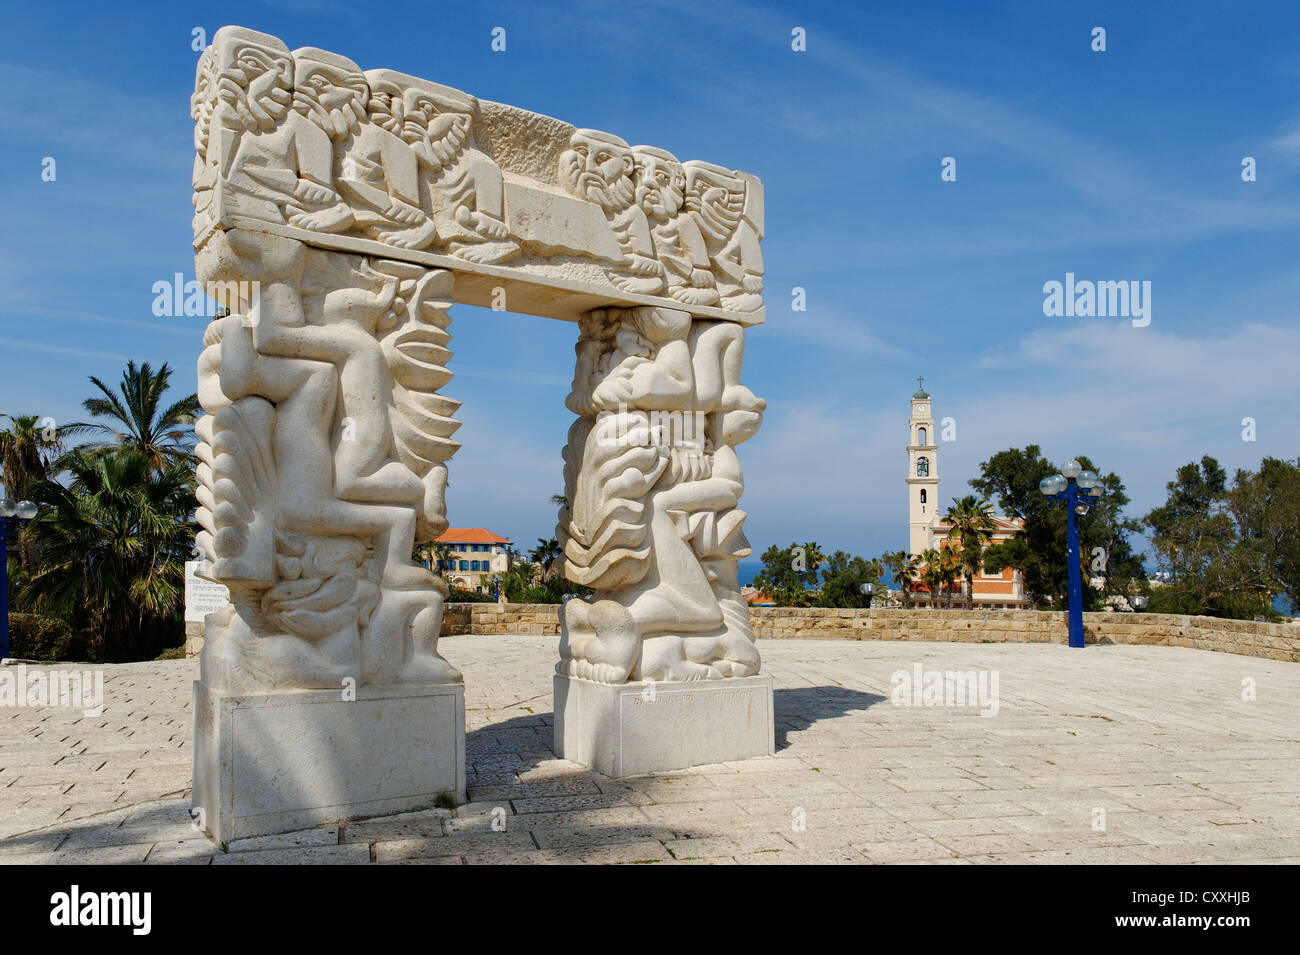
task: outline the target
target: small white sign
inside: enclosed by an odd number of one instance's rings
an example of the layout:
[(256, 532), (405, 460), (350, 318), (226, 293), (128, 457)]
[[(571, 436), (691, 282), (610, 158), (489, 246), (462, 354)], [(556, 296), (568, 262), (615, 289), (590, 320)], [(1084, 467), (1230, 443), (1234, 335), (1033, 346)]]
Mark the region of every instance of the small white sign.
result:
[(200, 577), (200, 573), (210, 573), (211, 568), (208, 562), (201, 560), (185, 561), (185, 622), (203, 623), (206, 615), (224, 609), (229, 600), (229, 593), (226, 586)]

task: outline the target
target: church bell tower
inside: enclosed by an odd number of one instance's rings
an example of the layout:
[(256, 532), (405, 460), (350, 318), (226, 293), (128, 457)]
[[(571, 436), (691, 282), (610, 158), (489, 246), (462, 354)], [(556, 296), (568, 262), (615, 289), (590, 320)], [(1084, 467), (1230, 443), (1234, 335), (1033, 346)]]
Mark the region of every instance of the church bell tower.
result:
[(911, 416), (909, 420), (910, 439), (907, 447), (908, 463), (907, 487), (909, 499), (909, 554), (916, 555), (933, 546), (931, 525), (937, 513), (938, 499), (937, 447), (935, 443), (934, 426), (930, 397), (922, 387), (924, 378), (918, 378), (918, 389), (911, 398)]

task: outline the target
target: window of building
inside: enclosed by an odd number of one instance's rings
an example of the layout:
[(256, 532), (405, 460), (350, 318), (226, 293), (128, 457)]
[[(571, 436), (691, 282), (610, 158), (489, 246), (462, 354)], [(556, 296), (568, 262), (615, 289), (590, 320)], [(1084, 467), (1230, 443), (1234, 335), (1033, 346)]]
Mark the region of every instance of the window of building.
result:
[(923, 487), (920, 491), (920, 503), (924, 504), (927, 503), (927, 491)]
[(918, 430), (918, 445), (927, 445), (927, 429), (921, 426)]
[(924, 457), (918, 457), (916, 468), (918, 477), (929, 477), (929, 465), (928, 458)]
[(459, 563), (459, 570), (463, 571), (467, 571), (469, 568), (468, 564), (469, 562), (462, 559)]

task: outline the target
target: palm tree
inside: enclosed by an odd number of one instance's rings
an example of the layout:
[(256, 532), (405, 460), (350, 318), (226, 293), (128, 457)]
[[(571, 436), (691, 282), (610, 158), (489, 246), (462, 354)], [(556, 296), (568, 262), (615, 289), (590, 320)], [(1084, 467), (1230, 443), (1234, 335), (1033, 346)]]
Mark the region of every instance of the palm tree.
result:
[(992, 532), (997, 528), (992, 516), (992, 506), (986, 499), (978, 499), (973, 495), (968, 495), (959, 500), (955, 498), (944, 519), (951, 525), (948, 537), (960, 540), (960, 561), (965, 580), (965, 595), (968, 608), (973, 605), (973, 575), (980, 568), (984, 545), (992, 540)]
[(180, 615), (184, 593), (184, 562), (190, 550), (196, 528), (187, 518), (192, 508), (192, 473), (184, 463), (167, 464), (157, 471), (148, 457), (130, 448), (106, 452), (76, 448), (63, 457), (69, 479), (67, 484), (47, 480), (34, 489), (33, 499), (44, 507), (41, 516), (30, 524), (36, 559), (31, 575), (21, 591), (21, 599), (38, 611), (67, 617), (75, 629), (91, 634), (100, 658), (110, 661), (145, 659), (178, 642), (183, 633)]
[(938, 595), (945, 575), (944, 560), (943, 556), (937, 549), (929, 548), (919, 554), (917, 560), (924, 568), (920, 573), (920, 578), (926, 585), (929, 592), (931, 610), (938, 607)]
[(910, 606), (910, 587), (916, 575), (918, 562), (917, 558), (910, 555), (905, 551), (885, 552), (881, 560), (889, 574), (891, 582), (897, 584), (900, 590), (904, 607)]
[(819, 589), (819, 569), (826, 561), (826, 556), (816, 542), (806, 542), (803, 547), (806, 572), (809, 576), (814, 589)]
[(960, 577), (960, 556), (952, 547), (941, 549), (942, 558), (939, 565), (940, 577), (940, 582), (945, 592), (945, 606), (950, 609), (952, 605), (952, 584)]
[[(52, 419), (29, 415), (0, 415), (11, 422), (10, 427), (0, 431), (0, 482), (4, 487), (0, 498), (8, 497), (15, 501), (31, 499), (41, 484), (54, 478), (62, 470), (59, 461), (64, 448), (63, 441), (71, 426), (56, 426)], [(12, 594), (25, 578), (26, 569), (33, 565), (34, 555), (28, 526), (19, 526), (16, 535), (18, 560), (16, 569), (8, 576)], [(7, 555), (0, 555), (0, 559), (7, 559)]]
[(544, 578), (551, 577), (556, 564), (563, 556), (563, 551), (556, 538), (545, 539), (537, 538), (538, 546), (532, 549), (529, 553), (530, 560), (540, 564)]
[(450, 548), (447, 544), (434, 541), (423, 543), (418, 543), (413, 546), (412, 560), (425, 564), (434, 574), (441, 577), (445, 576), (445, 565), (449, 565), (452, 555)]
[(568, 499), (566, 495), (562, 494), (554, 494), (549, 498), (549, 502), (558, 506), (561, 508), (568, 508)]
[(534, 581), (540, 576), (541, 569), (537, 563), (526, 561), (518, 561), (508, 573), (508, 577), (512, 575), (518, 579), (522, 587), (526, 588), (532, 586)]
[(7, 418), (11, 423), (8, 428), (0, 431), (0, 483), (4, 484), (5, 496), (17, 501), (29, 498), (34, 487), (53, 477), (57, 469), (57, 460), (63, 449), (63, 439), (69, 426), (42, 426), (40, 417), (33, 415), (13, 415), (0, 413), (0, 418)]
[(194, 440), (192, 426), (201, 411), (197, 396), (191, 394), (160, 410), (163, 397), (168, 388), (172, 371), (166, 363), (155, 373), (147, 361), (138, 367), (132, 359), (123, 373), (118, 392), (114, 392), (97, 377), (91, 376), (90, 380), (104, 396), (85, 399), (83, 406), (92, 416), (106, 420), (67, 425), (67, 433), (86, 433), (110, 436), (112, 440), (95, 443), (90, 446), (100, 452), (127, 446), (143, 455), (153, 470), (162, 472), (168, 465), (181, 464), (192, 469), (197, 464), (192, 449)]

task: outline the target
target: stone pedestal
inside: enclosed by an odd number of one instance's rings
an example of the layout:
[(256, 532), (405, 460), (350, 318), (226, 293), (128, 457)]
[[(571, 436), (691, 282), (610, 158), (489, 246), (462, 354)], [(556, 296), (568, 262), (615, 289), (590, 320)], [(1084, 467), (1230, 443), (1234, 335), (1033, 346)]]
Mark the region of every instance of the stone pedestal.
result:
[(583, 764), (615, 778), (682, 769), (699, 765), (774, 754), (773, 679), (769, 675), (706, 681), (603, 684), (557, 674), (554, 678), (554, 749), (559, 757)]
[(432, 807), (441, 792), (465, 801), (464, 689), (462, 684), (363, 686), (354, 690), (355, 700), (344, 700), (344, 690), (299, 690), (259, 695), (220, 695), (198, 682), (194, 684), (195, 737), (192, 804), (209, 836), (219, 842)]

